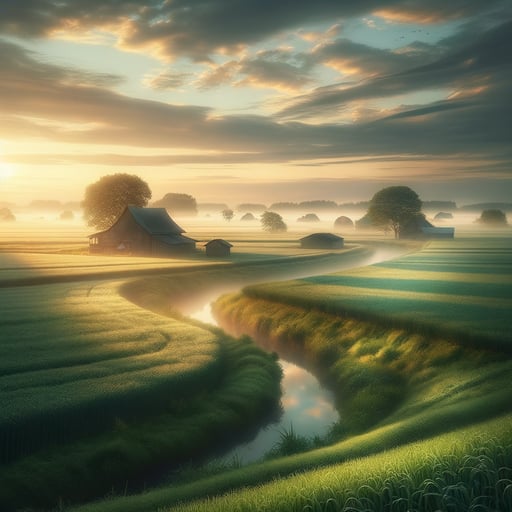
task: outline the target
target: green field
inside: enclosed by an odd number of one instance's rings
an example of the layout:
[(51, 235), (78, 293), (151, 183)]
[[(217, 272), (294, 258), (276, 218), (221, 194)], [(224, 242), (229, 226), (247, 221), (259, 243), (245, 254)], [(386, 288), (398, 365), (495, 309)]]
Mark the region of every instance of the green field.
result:
[(505, 349), (512, 343), (512, 332), (510, 328), (510, 312), (512, 308), (512, 238), (480, 240), (476, 238), (431, 242), (419, 252), (374, 265), (337, 274), (315, 276), (296, 281), (255, 287), (246, 290), (246, 294), (271, 300), (312, 307), (328, 312), (381, 322), (387, 325), (405, 326), (417, 331), (429, 331), (433, 333), (468, 338), (496, 343)]
[[(54, 507), (61, 503), (71, 503), (101, 496), (113, 490), (135, 489), (160, 467), (168, 466), (167, 471), (210, 452), (219, 443), (229, 444), (278, 407), (280, 370), (273, 357), (246, 340), (233, 340), (220, 331), (208, 328), (182, 318), (158, 315), (134, 305), (118, 292), (124, 281), (94, 281), (98, 267), (92, 258), (88, 274), (81, 256), (28, 254), (23, 265), (17, 255), (3, 255), (2, 262), (16, 262), (18, 275), (10, 284), (0, 287), (2, 310), (0, 322), (0, 501), (2, 510), (17, 510), (26, 507)], [(162, 260), (146, 261), (113, 258), (110, 265), (135, 266), (143, 276), (149, 265), (162, 265)], [(55, 284), (25, 285), (26, 271), (38, 276), (45, 268), (51, 270)], [(88, 282), (75, 282), (77, 268)], [(58, 283), (63, 279), (72, 281), (66, 284)], [(109, 258), (102, 258), (101, 267)]]
[[(512, 240), (474, 238), (432, 243), (390, 261), (330, 275), (321, 271), (367, 255), (364, 249), (353, 248), (338, 256), (310, 253), (304, 258), (286, 242), (262, 247), (261, 256), (254, 241), (233, 264), (204, 267), (201, 261), (187, 270), (155, 267), (155, 275), (147, 275), (155, 261), (114, 261), (128, 272), (123, 281), (98, 280), (92, 267), (89, 274), (81, 258), (63, 254), (63, 265), (52, 255), (27, 255), (25, 271), (40, 275), (46, 266), (56, 283), (17, 287), (26, 276), (18, 254), (10, 256), (19, 272), (0, 288), (0, 298), (7, 314), (0, 319), (0, 425), (2, 464), (0, 468), (0, 501), (6, 510), (64, 507), (110, 494), (107, 498), (78, 508), (83, 511), (230, 510), (512, 510), (512, 427), (510, 334), (506, 322), (512, 295)], [(334, 391), (341, 418), (319, 448), (234, 469), (196, 469), (169, 484), (139, 494), (160, 464), (170, 460), (179, 465), (192, 457), (200, 457), (219, 444), (240, 437), (276, 404), (280, 373), (272, 355), (266, 355), (247, 340), (236, 341), (222, 332), (188, 320), (181, 313), (193, 309), (193, 299), (246, 283), (295, 275), (310, 276), (285, 282), (249, 286), (243, 293), (222, 297), (214, 307), (222, 325), (234, 334), (248, 333), (316, 372), (320, 380)], [(109, 262), (97, 262), (107, 279)], [(58, 282), (70, 272), (69, 283)]]

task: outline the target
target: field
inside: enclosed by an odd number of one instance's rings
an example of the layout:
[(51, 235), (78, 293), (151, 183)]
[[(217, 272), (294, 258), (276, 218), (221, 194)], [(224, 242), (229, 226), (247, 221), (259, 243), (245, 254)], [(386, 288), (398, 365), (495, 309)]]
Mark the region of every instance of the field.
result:
[[(48, 245), (4, 240), (0, 258), (2, 315), (0, 337), (0, 501), (5, 510), (64, 508), (110, 494), (107, 499), (78, 507), (87, 511), (204, 510), (420, 510), (512, 510), (512, 437), (509, 375), (512, 367), (507, 317), (512, 301), (512, 241), (504, 237), (469, 237), (426, 245), (398, 244), (382, 236), (353, 238), (341, 254), (298, 250), (296, 231), (279, 238), (258, 238), (252, 233), (242, 235), (233, 227), (223, 233), (238, 241), (232, 260), (206, 260), (202, 254), (183, 260), (90, 257), (66, 238)], [(192, 457), (198, 460), (221, 444), (243, 438), (264, 415), (277, 407), (280, 372), (274, 358), (246, 339), (235, 340), (222, 331), (192, 321), (185, 316), (199, 297), (203, 301), (247, 283), (266, 281), (278, 282), (250, 286), (241, 294), (223, 296), (214, 307), (222, 326), (233, 334), (248, 334), (316, 372), (322, 382), (335, 392), (341, 420), (315, 449), (242, 467), (192, 469), (189, 475), (141, 494), (137, 492), (162, 480), (164, 465), (178, 468)], [(372, 261), (372, 249), (385, 250), (396, 259), (333, 274), (326, 272)]]

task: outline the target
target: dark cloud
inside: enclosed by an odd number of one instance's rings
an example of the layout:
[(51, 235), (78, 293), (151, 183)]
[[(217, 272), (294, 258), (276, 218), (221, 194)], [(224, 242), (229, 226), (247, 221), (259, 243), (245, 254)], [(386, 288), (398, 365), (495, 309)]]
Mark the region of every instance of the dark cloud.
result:
[(310, 57), (318, 63), (324, 63), (344, 73), (353, 74), (366, 77), (387, 75), (401, 71), (431, 60), (435, 59), (436, 48), (431, 45), (414, 43), (408, 47), (400, 49), (400, 51), (392, 51), (373, 47), (345, 39), (340, 39), (317, 46)]
[(290, 90), (297, 90), (313, 82), (311, 71), (313, 64), (305, 54), (300, 54), (279, 50), (257, 52), (256, 56), (246, 57), (239, 60), (232, 60), (217, 66), (213, 66), (206, 72), (200, 76), (195, 85), (203, 90), (228, 84), (236, 86), (245, 85)]
[(236, 49), (241, 46), (257, 42), (286, 30), (317, 22), (330, 22), (337, 19), (378, 12), (384, 16), (425, 22), (444, 19), (461, 18), (479, 12), (506, 8), (509, 2), (502, 0), (453, 0), (449, 2), (438, 0), (427, 2), (420, 0), (317, 0), (276, 1), (272, 0), (147, 0), (143, 3), (124, 0), (26, 0), (22, 2), (0, 2), (0, 33), (30, 37), (42, 37), (59, 30), (79, 34), (98, 27), (117, 33), (121, 45), (133, 49), (145, 49), (149, 47), (166, 57), (187, 56), (195, 60), (207, 60), (218, 49)]
[[(380, 76), (359, 83), (351, 87), (320, 89), (299, 99), (292, 105), (282, 110), (280, 114), (281, 118), (303, 118), (309, 116), (314, 116), (340, 108), (345, 108), (347, 102), (395, 96), (422, 90), (450, 87), (462, 89), (482, 87), (497, 88), (502, 80), (509, 82), (512, 63), (510, 56), (512, 52), (512, 39), (510, 35), (512, 28), (512, 22), (508, 21), (486, 32), (459, 49), (446, 51), (444, 56), (424, 65), (413, 67), (398, 73)], [(382, 61), (390, 61), (390, 57)]]

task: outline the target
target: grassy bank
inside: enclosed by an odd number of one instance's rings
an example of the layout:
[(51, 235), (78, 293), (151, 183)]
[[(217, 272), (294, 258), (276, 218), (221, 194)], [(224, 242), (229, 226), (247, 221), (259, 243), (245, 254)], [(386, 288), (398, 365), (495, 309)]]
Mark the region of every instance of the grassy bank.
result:
[(275, 283), (246, 288), (245, 294), (249, 296), (339, 315), (343, 315), (380, 324), (387, 329), (399, 327), (433, 336), (441, 336), (470, 343), (478, 347), (512, 351), (512, 336), (509, 326), (509, 318), (512, 305), (512, 238), (482, 240), (475, 237), (466, 239), (430, 242), (423, 250), (372, 266), (347, 271), (340, 274), (319, 275), (285, 283)]
[(6, 314), (0, 321), (0, 455), (0, 502), (6, 511), (32, 507), (54, 507), (62, 503), (74, 503), (115, 492), (134, 491), (158, 479), (160, 472), (175, 469), (190, 460), (203, 457), (220, 444), (229, 444), (246, 433), (278, 406), (280, 369), (273, 357), (246, 340), (233, 340), (219, 331), (142, 310), (119, 295), (118, 284), (94, 283), (89, 285), (58, 285), (18, 288), (5, 288), (0, 291)]
[[(485, 283), (498, 284), (496, 297), (491, 286), (480, 286), (482, 304), (490, 298), (507, 300), (503, 285), (507, 283), (506, 257), (498, 263), (503, 246), (497, 244), (494, 260), (492, 246), (486, 245), (487, 258), (475, 258), (473, 252), (458, 254), (458, 272), (433, 258), (427, 270), (438, 274), (420, 274), (424, 287), (413, 293), (428, 293), (412, 321), (404, 323), (383, 315), (350, 314), (358, 308), (339, 308), (352, 300), (352, 293), (344, 294), (342, 287), (325, 295), (324, 280), (343, 279), (345, 274), (251, 287), (242, 294), (226, 296), (214, 305), (218, 316), (229, 331), (253, 334), (266, 341), (269, 350), (278, 350), (312, 368), (337, 395), (342, 421), (335, 430), (329, 446), (290, 456), (266, 461), (185, 484), (163, 487), (144, 494), (90, 505), (82, 509), (92, 512), (120, 512), (164, 510), (273, 510), (277, 511), (328, 510), (512, 510), (511, 410), (509, 378), (512, 366), (507, 343), (495, 335), (497, 331), (485, 328), (476, 339), (463, 325), (464, 315), (461, 308), (456, 319), (461, 329), (435, 330), (428, 325), (433, 319), (438, 322), (435, 293), (442, 304), (447, 302), (442, 289), (425, 291), (439, 280), (439, 272), (445, 272), (446, 285), (454, 296), (452, 283), (466, 283), (461, 267), (467, 268), (467, 283), (476, 283), (475, 275), (485, 276)], [(421, 252), (377, 266), (393, 268), (388, 291), (391, 297), (395, 280), (401, 280), (402, 288), (410, 277), (396, 270), (403, 264), (434, 256)], [(458, 289), (458, 296), (466, 295), (465, 305), (479, 302), (472, 286)], [(380, 287), (361, 286), (361, 296), (371, 307), (373, 291)], [(373, 266), (353, 273), (359, 278), (372, 276)], [(465, 313), (472, 322), (472, 309), (468, 308)], [(441, 250), (450, 260), (448, 247)], [(387, 290), (381, 281), (380, 290)]]

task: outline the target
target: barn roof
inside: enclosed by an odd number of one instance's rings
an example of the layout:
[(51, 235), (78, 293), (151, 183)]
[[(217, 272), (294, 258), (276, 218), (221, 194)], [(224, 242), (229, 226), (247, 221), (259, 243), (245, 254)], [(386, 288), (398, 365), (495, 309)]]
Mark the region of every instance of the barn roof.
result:
[(316, 233), (309, 235), (300, 239), (301, 241), (306, 240), (322, 240), (334, 242), (337, 241), (344, 240), (343, 237), (338, 236), (331, 233)]
[(138, 224), (151, 235), (178, 235), (185, 232), (169, 215), (165, 208), (147, 208), (132, 206), (127, 206), (125, 209), (111, 227), (103, 231), (95, 233), (88, 236), (91, 238), (103, 233), (107, 232), (114, 227), (125, 214), (130, 214), (137, 224)]
[(131, 213), (136, 222), (148, 232), (155, 235), (167, 235), (171, 233), (180, 234), (186, 231), (176, 224), (174, 220), (170, 217), (165, 208), (147, 208), (131, 206), (127, 206), (127, 210)]

